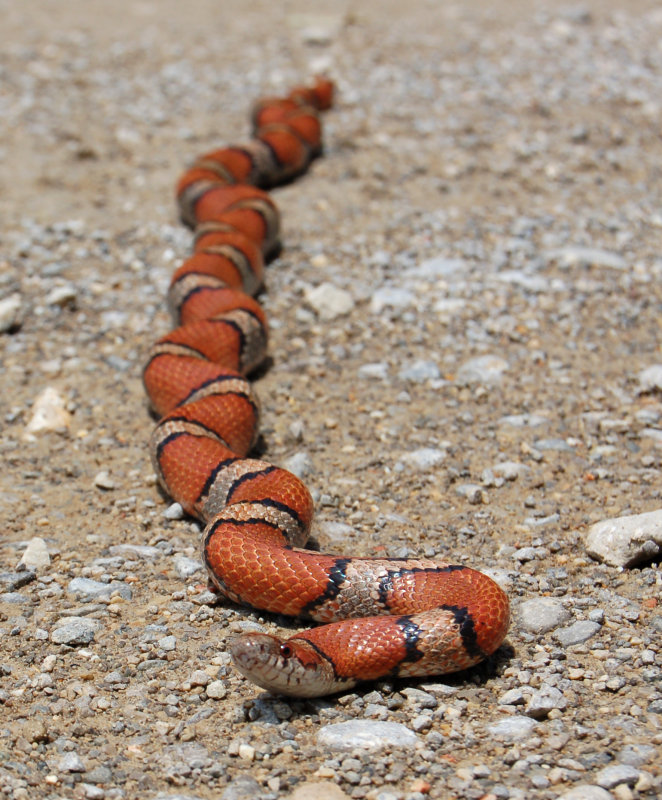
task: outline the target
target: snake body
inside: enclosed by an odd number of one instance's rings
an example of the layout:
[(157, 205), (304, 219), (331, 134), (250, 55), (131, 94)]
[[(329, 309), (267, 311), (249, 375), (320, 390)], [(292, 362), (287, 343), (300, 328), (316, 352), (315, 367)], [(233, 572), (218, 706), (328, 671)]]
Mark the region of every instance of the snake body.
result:
[(254, 296), (262, 285), (264, 260), (278, 248), (279, 214), (266, 190), (300, 175), (321, 152), (320, 112), (331, 106), (334, 84), (319, 78), (313, 87), (294, 89), (287, 97), (262, 99), (254, 109), (251, 140), (200, 156), (178, 181), (177, 196), (182, 221), (195, 229), (194, 252), (174, 273), (167, 300), (178, 327), (153, 345), (144, 372), (144, 383), (154, 411), (161, 417), (151, 437), (151, 457), (161, 485), (189, 513), (205, 523), (201, 554), (215, 588), (230, 600), (262, 610), (313, 620), (324, 624), (283, 641), (267, 634), (244, 634), (233, 643), (232, 656), (238, 670), (255, 683), (275, 693), (312, 697), (347, 689), (364, 680), (441, 674), (467, 668), (494, 652), (508, 632), (509, 602), (500, 587), (486, 575), (468, 567), (425, 560), (338, 557), (304, 549), (314, 514), (310, 492), (294, 474), (249, 456), (258, 432), (258, 402), (246, 376), (266, 357), (267, 321)]

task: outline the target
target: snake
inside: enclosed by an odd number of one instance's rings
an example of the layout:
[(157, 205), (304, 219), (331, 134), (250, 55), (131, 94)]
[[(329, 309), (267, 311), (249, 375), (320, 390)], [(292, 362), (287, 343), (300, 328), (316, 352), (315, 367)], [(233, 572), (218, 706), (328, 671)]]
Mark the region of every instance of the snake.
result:
[(285, 639), (259, 632), (245, 632), (231, 643), (231, 657), (240, 674), (273, 694), (312, 698), (349, 690), (361, 681), (440, 675), (469, 668), (494, 653), (507, 635), (510, 605), (503, 589), (487, 575), (471, 567), (425, 559), (336, 556), (305, 548), (313, 518), (313, 499), (308, 489), (295, 474), (252, 455), (258, 435), (259, 402), (248, 376), (265, 361), (269, 324), (256, 298), (263, 285), (264, 265), (279, 249), (279, 211), (268, 190), (300, 177), (322, 152), (321, 114), (333, 105), (334, 83), (319, 76), (311, 86), (299, 86), (283, 96), (260, 99), (252, 111), (252, 132), (245, 142), (210, 151), (196, 158), (177, 182), (176, 195), (181, 221), (193, 230), (193, 251), (175, 270), (166, 299), (176, 327), (150, 347), (142, 377), (157, 423), (150, 440), (150, 456), (162, 490), (205, 526), (200, 547), (212, 589), (232, 602), (259, 610), (322, 623)]

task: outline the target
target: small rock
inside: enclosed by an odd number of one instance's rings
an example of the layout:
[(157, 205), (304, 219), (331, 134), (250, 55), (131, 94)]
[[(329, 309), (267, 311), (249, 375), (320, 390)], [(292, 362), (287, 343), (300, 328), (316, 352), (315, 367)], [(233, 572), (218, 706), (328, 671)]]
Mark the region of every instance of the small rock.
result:
[(47, 545), (44, 539), (40, 537), (33, 537), (29, 542), (21, 558), (19, 563), (24, 566), (31, 569), (37, 569), (47, 567), (51, 562)]
[(175, 652), (177, 645), (177, 641), (175, 635), (169, 635), (165, 636), (158, 640), (158, 645), (160, 649), (166, 652)]
[(367, 750), (376, 750), (387, 747), (394, 748), (413, 749), (416, 745), (419, 739), (411, 730), (401, 723), (364, 720), (352, 720), (345, 722), (326, 725), (320, 729), (317, 735), (317, 742), (320, 746), (339, 751), (358, 749)]
[(162, 551), (158, 548), (148, 545), (143, 545), (124, 543), (123, 544), (113, 545), (108, 549), (112, 556), (136, 557), (144, 560), (150, 560), (158, 558), (163, 555)]
[(184, 580), (203, 570), (203, 565), (200, 560), (187, 557), (180, 554), (180, 555), (175, 556), (174, 561), (175, 571), (178, 577)]
[(414, 304), (415, 300), (413, 293), (408, 290), (391, 287), (385, 287), (375, 291), (372, 296), (370, 305), (370, 309), (373, 314), (380, 314), (384, 309), (388, 307), (396, 309), (406, 307)]
[(227, 695), (227, 689), (224, 683), (220, 680), (216, 680), (209, 683), (206, 689), (206, 693), (209, 698), (214, 699), (224, 699)]
[(307, 781), (299, 784), (291, 794), (287, 796), (286, 800), (349, 800), (349, 797), (337, 784), (326, 781), (322, 782)]
[(519, 607), (519, 620), (521, 627), (530, 632), (540, 634), (552, 630), (565, 623), (570, 617), (569, 613), (560, 602), (551, 598), (541, 597), (525, 601)]
[(295, 475), (302, 480), (310, 476), (314, 471), (314, 465), (311, 455), (305, 451), (298, 451), (283, 461), (283, 467)]
[(224, 790), (221, 796), (221, 800), (254, 800), (262, 795), (262, 787), (255, 779), (248, 775), (244, 775), (236, 778), (230, 782)]
[(400, 461), (412, 469), (419, 471), (426, 471), (435, 467), (444, 461), (446, 457), (446, 451), (434, 448), (420, 448), (420, 449), (404, 454), (400, 457)]
[(627, 744), (619, 752), (616, 757), (619, 762), (634, 767), (639, 767), (652, 760), (658, 751), (653, 745), (639, 744)]
[(432, 279), (438, 279), (448, 277), (462, 271), (467, 273), (468, 267), (466, 262), (458, 258), (452, 258), (440, 256), (425, 260), (420, 265), (409, 271), (418, 277)]
[(22, 299), (20, 293), (14, 293), (0, 300), (0, 332), (8, 332), (20, 327), (24, 314), (22, 306)]
[(465, 497), (470, 504), (477, 505), (488, 502), (488, 496), (482, 486), (470, 483), (466, 483), (455, 486), (455, 493), (462, 497)]
[(334, 286), (333, 284), (326, 282), (317, 287), (309, 289), (305, 293), (306, 302), (311, 306), (322, 320), (328, 321), (347, 314), (352, 310), (355, 304), (352, 295), (347, 291)]
[(596, 622), (585, 620), (576, 622), (567, 628), (561, 629), (555, 633), (555, 637), (562, 646), (566, 647), (582, 643), (591, 638), (601, 630), (601, 626)]
[(641, 393), (648, 393), (656, 391), (662, 391), (662, 364), (659, 364), (651, 366), (639, 373), (638, 377), (640, 386), (638, 391)]
[(549, 253), (551, 260), (556, 261), (560, 267), (565, 268), (580, 266), (581, 267), (603, 267), (620, 270), (626, 269), (627, 263), (624, 258), (613, 252), (596, 248), (580, 246), (569, 246)]
[(604, 768), (597, 773), (596, 780), (597, 784), (605, 789), (611, 789), (621, 784), (626, 784), (631, 787), (635, 786), (640, 774), (639, 770), (632, 766), (625, 764), (619, 764), (617, 765), (611, 765)]
[(87, 771), (82, 760), (75, 751), (70, 751), (63, 755), (58, 764), (58, 770), (61, 772), (71, 772), (82, 773)]
[(604, 520), (591, 526), (585, 538), (586, 548), (591, 556), (612, 566), (621, 567), (630, 567), (655, 557), (662, 551), (662, 508), (650, 512)]
[(113, 490), (116, 486), (115, 482), (111, 477), (109, 472), (105, 470), (98, 472), (94, 479), (94, 485), (99, 488), (106, 490)]
[(93, 599), (110, 598), (111, 594), (116, 593), (125, 600), (131, 600), (133, 595), (131, 588), (125, 583), (121, 581), (112, 581), (109, 583), (105, 583), (86, 578), (77, 577), (71, 580), (67, 587), (67, 591), (72, 594), (83, 597), (88, 600)]
[(487, 726), (488, 732), (497, 739), (508, 742), (521, 741), (530, 737), (534, 729), (537, 727), (538, 723), (529, 717), (518, 715), (503, 718)]
[(357, 371), (359, 378), (378, 379), (387, 380), (389, 372), (388, 364), (385, 362), (375, 362), (373, 363), (367, 363), (362, 365)]
[(436, 363), (432, 361), (420, 360), (416, 360), (411, 365), (400, 370), (398, 377), (402, 380), (410, 381), (414, 383), (421, 383), (428, 380), (437, 380), (440, 376), (440, 372)]
[(517, 687), (507, 691), (498, 700), (499, 705), (524, 705), (524, 696), (521, 688)]
[(32, 439), (35, 433), (49, 432), (53, 431), (60, 432), (66, 431), (70, 425), (71, 415), (67, 410), (65, 400), (54, 387), (47, 387), (38, 395), (33, 404), (31, 417), (26, 426), (26, 439)]
[(503, 374), (508, 368), (508, 362), (502, 358), (495, 355), (485, 355), (471, 359), (463, 364), (457, 372), (456, 381), (459, 385), (468, 385), (472, 384), (491, 385), (498, 383), (501, 379)]
[(182, 507), (179, 503), (175, 502), (168, 506), (168, 508), (164, 510), (163, 517), (170, 520), (180, 520), (185, 517), (185, 513)]
[(530, 471), (530, 467), (527, 466), (518, 462), (508, 461), (506, 462), (501, 462), (492, 466), (492, 471), (494, 475), (508, 481), (513, 481), (519, 478), (527, 475)]
[(537, 719), (545, 719), (554, 708), (562, 711), (567, 708), (567, 701), (559, 689), (555, 687), (542, 684), (544, 685), (539, 690), (534, 692), (530, 698), (526, 707), (525, 712), (528, 716)]
[(603, 788), (595, 785), (583, 784), (579, 784), (558, 797), (558, 800), (613, 800), (613, 796)]
[(47, 305), (63, 307), (68, 306), (74, 306), (77, 298), (77, 288), (72, 283), (53, 288), (47, 296), (45, 301)]
[(77, 618), (67, 618), (58, 622), (56, 627), (51, 631), (50, 637), (53, 642), (57, 644), (66, 644), (72, 646), (90, 644), (94, 639), (95, 633), (101, 627), (99, 622), (93, 619), (75, 617)]

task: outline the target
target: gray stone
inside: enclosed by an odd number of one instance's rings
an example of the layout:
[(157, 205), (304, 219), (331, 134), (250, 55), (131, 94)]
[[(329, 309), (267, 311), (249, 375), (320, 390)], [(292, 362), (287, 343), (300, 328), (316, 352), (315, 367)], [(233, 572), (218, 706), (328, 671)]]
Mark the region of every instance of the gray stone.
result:
[(24, 315), (24, 311), (22, 305), (22, 299), (20, 293), (14, 293), (0, 300), (0, 332), (7, 332), (20, 326)]
[(24, 566), (31, 569), (37, 569), (47, 567), (51, 561), (47, 545), (44, 539), (40, 537), (33, 537), (29, 542), (21, 558), (19, 563)]
[(109, 549), (111, 556), (136, 557), (145, 560), (151, 560), (162, 556), (163, 552), (158, 548), (152, 546), (123, 543), (125, 544), (112, 545)]
[(254, 800), (262, 795), (262, 787), (255, 779), (248, 775), (244, 775), (236, 778), (230, 782), (224, 790), (221, 796), (221, 800)]
[(662, 391), (662, 364), (657, 364), (649, 367), (640, 372), (638, 376), (640, 393), (647, 393), (655, 391)]
[(640, 767), (652, 760), (658, 751), (653, 745), (641, 744), (627, 744), (619, 752), (616, 757), (619, 762), (634, 767)]
[(182, 507), (179, 503), (175, 502), (170, 505), (165, 509), (163, 513), (163, 517), (170, 520), (179, 520), (185, 518), (185, 513)]
[(378, 379), (387, 380), (389, 373), (389, 368), (387, 362), (375, 362), (373, 363), (367, 363), (362, 365), (357, 371), (358, 377), (370, 379)]
[(305, 299), (308, 304), (317, 314), (323, 320), (328, 321), (347, 314), (353, 309), (355, 303), (351, 294), (345, 290), (337, 287), (330, 283), (326, 282), (316, 287), (308, 289), (305, 293)]
[(58, 770), (61, 772), (71, 772), (82, 773), (87, 771), (82, 760), (76, 752), (70, 751), (63, 755), (58, 764)]
[(542, 597), (525, 601), (519, 606), (518, 613), (520, 626), (531, 633), (544, 633), (554, 629), (568, 621), (570, 615), (560, 602), (552, 598)]
[(436, 279), (444, 278), (455, 274), (458, 272), (468, 272), (468, 263), (460, 259), (440, 256), (425, 260), (420, 265), (409, 271), (414, 275), (421, 278)]
[(639, 770), (630, 765), (624, 764), (619, 764), (615, 765), (610, 765), (604, 768), (597, 773), (596, 780), (597, 784), (606, 789), (611, 789), (621, 784), (626, 784), (632, 787), (636, 784), (640, 774)]
[(456, 382), (460, 385), (478, 384), (485, 385), (492, 385), (498, 383), (509, 366), (507, 361), (496, 355), (489, 354), (471, 359), (463, 364), (457, 372), (456, 377)]
[(501, 462), (492, 466), (491, 470), (495, 476), (500, 477), (508, 481), (513, 481), (520, 477), (524, 477), (531, 471), (529, 467), (518, 462), (508, 461), (506, 462)]
[(420, 449), (404, 454), (400, 457), (400, 461), (411, 469), (419, 471), (427, 471), (437, 466), (444, 461), (447, 455), (446, 451), (434, 448), (420, 448)]
[(132, 590), (126, 583), (119, 581), (112, 581), (109, 583), (104, 583), (90, 579), (77, 577), (71, 580), (66, 588), (69, 593), (89, 599), (95, 599), (110, 598), (111, 594), (116, 593), (124, 599), (128, 600), (132, 599)]
[(584, 784), (579, 784), (563, 794), (558, 796), (558, 800), (614, 800), (613, 796), (604, 789), (596, 785)]
[(314, 466), (312, 458), (308, 452), (304, 451), (298, 451), (283, 461), (283, 467), (288, 470), (302, 480), (311, 475), (314, 470)]
[(609, 251), (596, 248), (580, 246), (568, 246), (549, 253), (550, 259), (556, 261), (560, 267), (565, 268), (580, 266), (585, 267), (603, 267), (620, 270), (626, 269), (628, 263), (619, 254)]
[(488, 732), (497, 739), (508, 742), (521, 741), (530, 737), (538, 724), (535, 720), (529, 717), (518, 715), (503, 718), (487, 726)]
[(74, 618), (67, 618), (58, 622), (56, 626), (51, 632), (50, 637), (53, 642), (57, 644), (65, 644), (71, 646), (90, 644), (94, 639), (95, 633), (99, 630), (101, 626), (99, 622), (93, 619), (76, 617)]
[(366, 720), (351, 720), (346, 722), (327, 725), (321, 728), (317, 735), (317, 744), (332, 750), (345, 751), (357, 749), (364, 750), (376, 750), (388, 747), (393, 748), (411, 749), (415, 747), (419, 738), (408, 728), (401, 723)]
[(529, 699), (525, 711), (528, 716), (537, 719), (545, 719), (554, 708), (562, 711), (567, 708), (567, 701), (561, 691), (555, 687), (542, 684), (540, 689), (534, 692)]
[(202, 562), (198, 559), (194, 559), (180, 554), (174, 557), (175, 572), (179, 578), (185, 580), (204, 569)]
[(414, 304), (415, 300), (414, 294), (410, 290), (391, 287), (386, 287), (375, 290), (371, 298), (370, 309), (373, 314), (379, 314), (386, 308), (400, 309)]
[(422, 360), (417, 360), (410, 365), (400, 370), (398, 377), (402, 380), (406, 380), (415, 383), (421, 383), (427, 380), (437, 380), (440, 376), (440, 372), (436, 363), (432, 361)]
[(561, 629), (555, 633), (555, 637), (561, 645), (566, 647), (582, 643), (591, 638), (601, 630), (601, 626), (596, 622), (586, 620), (576, 622), (567, 628)]
[(658, 556), (662, 549), (662, 509), (626, 516), (601, 521), (591, 526), (585, 537), (586, 549), (591, 556), (612, 566), (621, 567), (629, 567)]

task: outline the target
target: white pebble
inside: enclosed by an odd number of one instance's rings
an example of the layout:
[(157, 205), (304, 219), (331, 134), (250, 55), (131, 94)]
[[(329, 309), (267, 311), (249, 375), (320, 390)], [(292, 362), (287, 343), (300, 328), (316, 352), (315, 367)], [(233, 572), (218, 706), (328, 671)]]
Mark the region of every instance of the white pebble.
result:
[(35, 433), (49, 432), (54, 431), (63, 432), (70, 426), (71, 416), (67, 410), (65, 400), (55, 387), (47, 387), (38, 395), (33, 404), (31, 417), (26, 427), (26, 438), (32, 440)]
[(328, 321), (347, 314), (354, 308), (354, 300), (351, 294), (345, 290), (339, 288), (330, 283), (326, 282), (316, 287), (308, 289), (305, 293), (305, 300), (315, 311), (322, 320)]
[(30, 569), (37, 569), (45, 567), (49, 565), (51, 561), (47, 545), (44, 539), (40, 537), (33, 537), (28, 543), (19, 563)]
[(22, 299), (20, 293), (14, 293), (0, 300), (0, 332), (7, 332), (20, 325), (23, 317), (24, 312), (22, 306)]
[(640, 562), (656, 557), (662, 549), (662, 508), (654, 511), (604, 520), (592, 525), (585, 537), (586, 549), (591, 556), (612, 566), (619, 567), (630, 567)]

